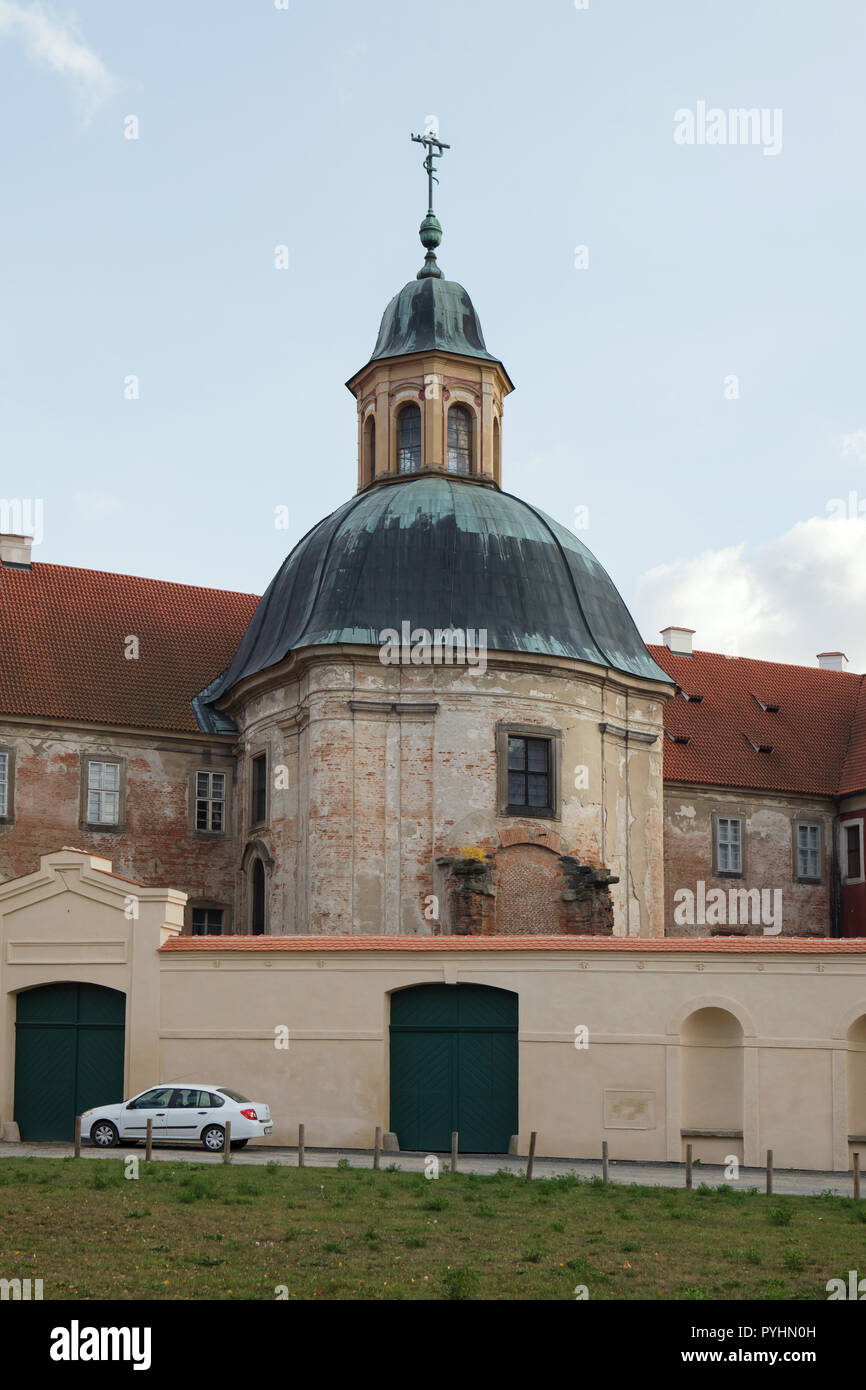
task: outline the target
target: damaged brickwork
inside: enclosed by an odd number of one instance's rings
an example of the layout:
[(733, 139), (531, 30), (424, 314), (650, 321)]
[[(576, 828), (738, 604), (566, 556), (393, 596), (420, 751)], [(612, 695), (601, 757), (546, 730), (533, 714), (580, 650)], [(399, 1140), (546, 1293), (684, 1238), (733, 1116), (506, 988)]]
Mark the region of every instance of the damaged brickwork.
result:
[(618, 880), (604, 867), (580, 863), (574, 856), (561, 853), (549, 843), (552, 838), (561, 845), (560, 838), (542, 830), (515, 828), (506, 833), (509, 839), (495, 852), (440, 857), (438, 862), (447, 872), (447, 908), (445, 929), (456, 935), (613, 935), (614, 917), (610, 886)]

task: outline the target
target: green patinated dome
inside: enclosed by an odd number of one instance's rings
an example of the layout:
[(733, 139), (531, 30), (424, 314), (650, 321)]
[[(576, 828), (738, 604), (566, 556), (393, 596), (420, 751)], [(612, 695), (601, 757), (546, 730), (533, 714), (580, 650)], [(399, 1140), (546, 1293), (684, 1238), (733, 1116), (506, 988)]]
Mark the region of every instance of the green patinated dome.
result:
[(409, 282), (390, 302), (385, 310), (371, 361), (437, 349), (476, 358), (499, 361), (487, 351), (479, 319), (468, 293), (459, 283), (427, 275)]
[(241, 680), (277, 664), (298, 648), (355, 644), (379, 647), (382, 632), (408, 622), (416, 629), (487, 629), (487, 650), (571, 658), (669, 684), (669, 678), (653, 661), (624, 603), (605, 570), (576, 536), (544, 513), (512, 495), (474, 482), (422, 474), (364, 491), (314, 527), (291, 552), (261, 600), (230, 668), (193, 702), (203, 727), (216, 727), (220, 718), (212, 706)]

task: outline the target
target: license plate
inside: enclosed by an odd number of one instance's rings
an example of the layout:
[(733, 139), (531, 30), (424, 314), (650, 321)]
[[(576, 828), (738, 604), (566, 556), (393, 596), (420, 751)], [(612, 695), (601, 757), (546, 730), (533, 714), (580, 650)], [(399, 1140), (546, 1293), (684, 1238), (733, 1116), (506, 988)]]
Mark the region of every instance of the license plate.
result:
[(269, 1125), (264, 1127), (264, 1133), (267, 1135), (272, 1133), (273, 1126)]

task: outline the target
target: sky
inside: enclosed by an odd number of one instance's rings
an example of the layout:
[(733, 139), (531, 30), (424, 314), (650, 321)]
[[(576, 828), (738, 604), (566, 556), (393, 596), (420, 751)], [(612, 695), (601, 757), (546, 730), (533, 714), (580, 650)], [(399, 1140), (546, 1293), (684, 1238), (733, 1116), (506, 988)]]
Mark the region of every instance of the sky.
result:
[(344, 381), (369, 359), (385, 304), (421, 267), (417, 226), (427, 207), (423, 152), (408, 138), (434, 119), (447, 143), (437, 195), (443, 273), (468, 287), (491, 349), (517, 384), (503, 418), (503, 485), (572, 528), (606, 566), (649, 642), (669, 623), (695, 628), (696, 647), (814, 666), (817, 651), (845, 650), (855, 671), (866, 671), (866, 391), (864, 387), (863, 239), (866, 222), (866, 11), (861, 0), (826, 0), (819, 6), (773, 0), (535, 0), (443, 0), (429, 8), (386, 0), (130, 0), (0, 1), (0, 506), (36, 531), (35, 560), (260, 593), (298, 538), (356, 491), (356, 413)]

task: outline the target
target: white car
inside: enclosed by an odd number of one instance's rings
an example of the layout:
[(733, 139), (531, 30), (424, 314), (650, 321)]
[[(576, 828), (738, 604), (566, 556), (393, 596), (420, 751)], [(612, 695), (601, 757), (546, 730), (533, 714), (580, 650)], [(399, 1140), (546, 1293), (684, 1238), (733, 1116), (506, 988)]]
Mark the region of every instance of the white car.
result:
[(146, 1138), (147, 1120), (152, 1119), (152, 1140), (174, 1143), (191, 1141), (200, 1142), (210, 1153), (224, 1150), (226, 1120), (231, 1122), (231, 1149), (242, 1148), (252, 1139), (272, 1134), (271, 1112), (267, 1104), (250, 1100), (231, 1088), (209, 1084), (188, 1083), (182, 1086), (164, 1085), (149, 1089), (126, 1101), (94, 1107), (82, 1114), (82, 1138), (89, 1137), (94, 1145), (105, 1148)]

